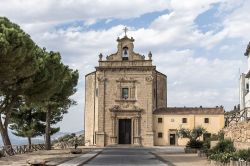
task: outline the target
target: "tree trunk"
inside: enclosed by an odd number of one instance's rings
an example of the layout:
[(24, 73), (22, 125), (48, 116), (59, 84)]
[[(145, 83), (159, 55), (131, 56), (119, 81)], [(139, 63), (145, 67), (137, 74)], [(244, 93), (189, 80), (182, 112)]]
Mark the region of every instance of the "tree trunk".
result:
[(0, 131), (2, 138), (2, 139), (4, 146), (8, 146), (12, 144), (11, 143), (8, 133), (8, 128), (4, 128), (1, 120), (0, 125)]
[[(11, 143), (8, 133), (8, 127), (9, 121), (11, 114), (12, 109), (17, 100), (17, 97), (15, 96), (11, 98), (7, 97), (5, 98), (3, 102), (5, 104), (1, 104), (0, 111), (0, 134), (1, 132), (2, 139), (4, 146), (10, 146), (11, 144)], [(4, 113), (5, 117), (4, 121), (3, 122), (2, 116)]]
[[(2, 141), (5, 147), (6, 146), (11, 146), (11, 142), (9, 138), (8, 132), (8, 128), (5, 128), (3, 124), (2, 125), (1, 115), (0, 118), (0, 132), (2, 137)], [(10, 148), (6, 148), (10, 150), (6, 151), (7, 154), (9, 155), (13, 155), (14, 153), (12, 147)]]
[(28, 142), (29, 150), (31, 150), (31, 137), (28, 137)]
[(50, 127), (51, 111), (51, 109), (49, 105), (47, 112), (46, 113), (46, 122), (45, 137), (45, 149), (47, 150), (51, 150), (51, 145), (50, 130), (51, 130)]

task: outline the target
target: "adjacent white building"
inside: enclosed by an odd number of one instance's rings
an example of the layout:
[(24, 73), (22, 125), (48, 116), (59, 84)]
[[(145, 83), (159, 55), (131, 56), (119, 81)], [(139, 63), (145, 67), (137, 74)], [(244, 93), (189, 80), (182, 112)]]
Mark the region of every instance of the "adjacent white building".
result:
[(249, 113), (250, 105), (250, 95), (249, 91), (250, 75), (250, 41), (249, 43), (246, 50), (245, 54), (244, 54), (247, 58), (248, 65), (247, 72), (240, 75), (240, 85), (239, 89), (240, 101), (240, 109), (243, 113), (245, 110), (246, 117), (250, 117), (250, 111)]

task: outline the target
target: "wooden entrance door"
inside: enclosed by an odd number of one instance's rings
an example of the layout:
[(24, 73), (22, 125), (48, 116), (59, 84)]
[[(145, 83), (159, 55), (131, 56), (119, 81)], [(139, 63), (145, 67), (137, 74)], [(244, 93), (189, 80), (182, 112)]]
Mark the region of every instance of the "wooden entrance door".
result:
[(175, 145), (176, 138), (176, 134), (170, 134), (170, 145)]
[(131, 144), (131, 119), (119, 119), (119, 144)]

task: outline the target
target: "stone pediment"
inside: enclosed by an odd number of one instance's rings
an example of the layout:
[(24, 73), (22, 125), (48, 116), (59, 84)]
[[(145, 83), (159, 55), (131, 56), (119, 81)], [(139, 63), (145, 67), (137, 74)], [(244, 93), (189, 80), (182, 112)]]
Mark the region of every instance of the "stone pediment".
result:
[(123, 55), (126, 48), (127, 57), (129, 61), (138, 60), (145, 60), (145, 56), (134, 52), (133, 50), (134, 48), (134, 43), (133, 45), (134, 40), (131, 36), (131, 38), (129, 38), (126, 36), (124, 36), (124, 37), (120, 39), (119, 37), (117, 40), (118, 44), (117, 48), (117, 52), (106, 57), (106, 60), (109, 61), (122, 61), (123, 59)]

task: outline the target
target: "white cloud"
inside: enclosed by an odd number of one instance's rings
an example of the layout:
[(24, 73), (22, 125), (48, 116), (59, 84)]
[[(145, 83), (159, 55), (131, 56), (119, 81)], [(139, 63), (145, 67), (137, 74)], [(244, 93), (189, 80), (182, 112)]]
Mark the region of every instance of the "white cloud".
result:
[(169, 2), (164, 0), (147, 0), (147, 3), (143, 0), (132, 0), (134, 1), (126, 0), (121, 1), (113, 0), (99, 0), (95, 1), (91, 0), (24, 0), (1, 0), (1, 4), (0, 15), (4, 15), (9, 17), (15, 21), (22, 23), (47, 22), (65, 22), (79, 19), (80, 20), (96, 19), (111, 18), (131, 18), (138, 17), (143, 14), (166, 9), (169, 5)]

